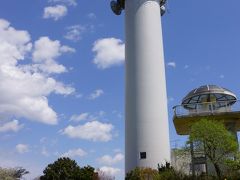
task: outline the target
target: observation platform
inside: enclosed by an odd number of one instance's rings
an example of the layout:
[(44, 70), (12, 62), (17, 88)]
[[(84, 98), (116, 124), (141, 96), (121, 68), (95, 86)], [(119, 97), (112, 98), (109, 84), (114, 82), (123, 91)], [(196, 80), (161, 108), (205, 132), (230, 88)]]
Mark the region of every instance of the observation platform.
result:
[(182, 135), (190, 135), (191, 126), (196, 122), (204, 118), (212, 119), (221, 121), (228, 127), (229, 125), (234, 132), (240, 131), (240, 101), (238, 101), (236, 95), (228, 89), (219, 86), (213, 85), (204, 85), (197, 88), (188, 93), (186, 97), (182, 99), (182, 104), (177, 106), (173, 106), (174, 114), (173, 120), (177, 134)]
[[(225, 102), (221, 102), (222, 104), (220, 109), (215, 109), (216, 105), (216, 103), (198, 103), (194, 105), (196, 105), (196, 109), (190, 111), (186, 109), (184, 105), (175, 106), (173, 109), (174, 109), (174, 115), (173, 120), (177, 134), (180, 135), (188, 135), (190, 134), (191, 126), (196, 122), (204, 118), (212, 119), (222, 121), (226, 124), (233, 123), (235, 124), (235, 129), (236, 131), (240, 131), (240, 101), (229, 102), (227, 101)], [(229, 104), (234, 103), (234, 106)], [(206, 108), (201, 108), (204, 107)]]

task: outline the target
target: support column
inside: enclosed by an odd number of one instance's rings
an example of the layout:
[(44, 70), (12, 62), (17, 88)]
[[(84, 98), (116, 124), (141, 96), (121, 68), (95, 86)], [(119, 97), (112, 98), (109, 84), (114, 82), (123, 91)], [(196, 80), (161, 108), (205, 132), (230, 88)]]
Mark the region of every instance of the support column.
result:
[(125, 129), (126, 133), (125, 140), (125, 167), (126, 173), (136, 167), (146, 167), (157, 168), (158, 163), (161, 164), (167, 161), (170, 162), (170, 150), (169, 135), (168, 116), (167, 103), (166, 84), (163, 45), (161, 19), (160, 0), (125, 0), (125, 18), (126, 22), (125, 26), (126, 36), (126, 90)]

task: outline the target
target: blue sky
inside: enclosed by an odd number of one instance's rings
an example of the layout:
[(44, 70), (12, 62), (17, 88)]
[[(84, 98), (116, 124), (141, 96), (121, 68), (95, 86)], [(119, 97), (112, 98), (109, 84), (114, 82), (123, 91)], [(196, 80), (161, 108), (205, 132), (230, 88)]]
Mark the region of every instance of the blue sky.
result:
[[(0, 120), (0, 165), (9, 167), (22, 166), (31, 171), (30, 178), (40, 175), (47, 164), (64, 155), (72, 157), (82, 166), (89, 164), (104, 171), (110, 172), (118, 179), (122, 179), (124, 170), (124, 56), (124, 15), (116, 16), (110, 11), (109, 0), (49, 0), (6, 0), (0, 2)], [(180, 145), (186, 138), (176, 135), (172, 122), (172, 107), (180, 103), (182, 98), (192, 89), (204, 84), (216, 84), (228, 88), (239, 95), (239, 80), (238, 75), (240, 63), (240, 35), (239, 11), (240, 1), (232, 0), (227, 4), (222, 0), (206, 0), (202, 1), (190, 0), (169, 0), (168, 11), (163, 18), (163, 28), (169, 112), (170, 134), (172, 145), (174, 147), (176, 139)]]

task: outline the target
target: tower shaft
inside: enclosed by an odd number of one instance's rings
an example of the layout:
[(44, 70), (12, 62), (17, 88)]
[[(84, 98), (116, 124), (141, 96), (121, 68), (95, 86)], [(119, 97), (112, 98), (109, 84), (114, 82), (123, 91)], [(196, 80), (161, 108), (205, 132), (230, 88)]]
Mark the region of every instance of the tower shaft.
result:
[(159, 0), (125, 0), (125, 22), (126, 44), (126, 84), (125, 129), (125, 169), (126, 173), (136, 167), (148, 167), (157, 168), (158, 163), (160, 164), (170, 160), (169, 128), (168, 123), (167, 98), (163, 46), (161, 18), (161, 12)]

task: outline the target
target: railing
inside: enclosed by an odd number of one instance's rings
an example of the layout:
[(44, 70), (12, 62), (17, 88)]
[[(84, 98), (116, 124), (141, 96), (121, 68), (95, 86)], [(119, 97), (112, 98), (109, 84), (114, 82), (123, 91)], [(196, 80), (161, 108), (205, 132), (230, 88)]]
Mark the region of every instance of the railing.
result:
[(203, 103), (189, 104), (174, 106), (173, 108), (175, 117), (185, 116), (189, 116), (210, 114), (214, 114), (232, 112), (240, 112), (240, 101), (220, 101), (216, 102), (211, 102)]

